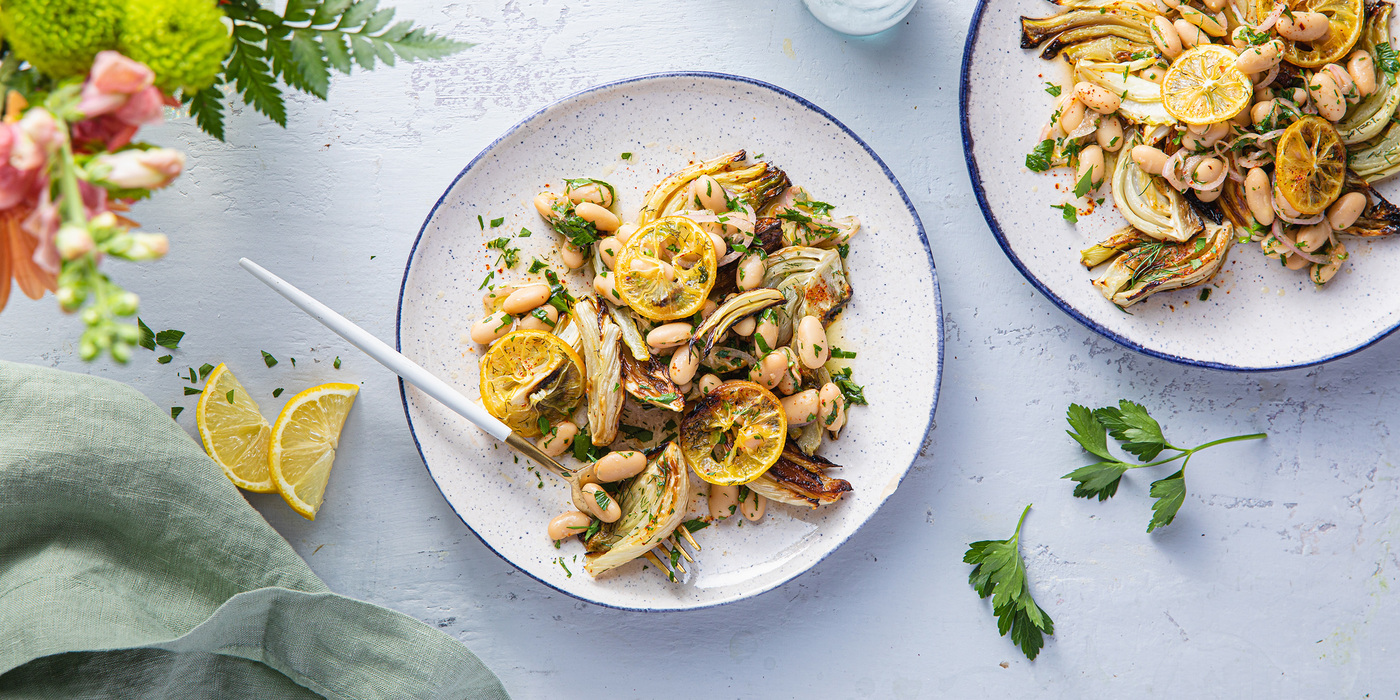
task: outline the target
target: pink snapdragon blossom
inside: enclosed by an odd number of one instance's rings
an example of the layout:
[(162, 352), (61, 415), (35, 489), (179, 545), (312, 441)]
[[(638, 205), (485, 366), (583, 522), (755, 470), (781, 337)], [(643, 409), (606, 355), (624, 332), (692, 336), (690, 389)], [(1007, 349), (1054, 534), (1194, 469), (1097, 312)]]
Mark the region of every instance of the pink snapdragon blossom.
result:
[(29, 109), (15, 125), (15, 131), (8, 163), (19, 170), (31, 170), (41, 167), (56, 147), (61, 144), (66, 134), (59, 129), (57, 121), (49, 111), (41, 107)]
[(131, 149), (113, 153), (103, 153), (93, 159), (94, 172), (104, 181), (122, 188), (160, 189), (166, 186), (182, 172), (186, 156), (180, 151), (167, 148), (155, 148), (147, 150)]
[(87, 81), (82, 89), (78, 111), (90, 118), (113, 112), (126, 105), (131, 97), (153, 87), (154, 72), (144, 64), (126, 57), (116, 51), (106, 50), (98, 53)]

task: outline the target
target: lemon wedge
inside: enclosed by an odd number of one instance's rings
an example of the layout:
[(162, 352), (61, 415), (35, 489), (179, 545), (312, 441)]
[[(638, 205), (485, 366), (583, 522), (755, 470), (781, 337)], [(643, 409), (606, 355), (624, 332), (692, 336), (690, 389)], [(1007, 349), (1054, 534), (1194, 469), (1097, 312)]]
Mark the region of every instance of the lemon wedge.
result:
[(268, 453), (271, 428), (262, 415), (259, 407), (225, 364), (220, 363), (208, 376), (196, 410), (197, 425), (205, 450), (235, 485), (246, 490), (257, 492), (274, 492), (278, 490), (269, 471)]
[(293, 509), (307, 519), (313, 520), (322, 502), (341, 431), (358, 391), (357, 385), (342, 383), (327, 383), (307, 389), (290, 399), (272, 427), (268, 466), (278, 491)]
[(1219, 45), (1205, 44), (1186, 51), (1172, 63), (1163, 81), (1163, 106), (1173, 118), (1191, 125), (1206, 125), (1225, 121), (1235, 116), (1249, 106), (1253, 95), (1253, 86), (1248, 77), (1235, 66), (1237, 55), (1230, 49)]

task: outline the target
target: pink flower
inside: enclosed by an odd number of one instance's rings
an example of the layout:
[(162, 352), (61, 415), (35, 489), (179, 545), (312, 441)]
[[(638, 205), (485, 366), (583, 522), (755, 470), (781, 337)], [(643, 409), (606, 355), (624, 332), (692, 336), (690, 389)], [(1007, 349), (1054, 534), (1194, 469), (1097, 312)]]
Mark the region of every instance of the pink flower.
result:
[(173, 149), (155, 148), (147, 150), (131, 149), (118, 152), (99, 154), (92, 162), (94, 173), (99, 179), (121, 188), (159, 189), (165, 187), (182, 172), (185, 160), (184, 154)]
[(110, 114), (91, 119), (87, 119), (74, 123), (71, 127), (73, 143), (75, 147), (92, 151), (112, 151), (128, 145), (140, 127), (121, 120), (114, 115)]
[(32, 170), (43, 165), (53, 150), (66, 135), (60, 130), (56, 121), (52, 114), (42, 107), (29, 109), (15, 126), (14, 140), (9, 157), (9, 164), (21, 170)]
[(137, 126), (158, 123), (162, 122), (164, 106), (162, 94), (158, 88), (150, 86), (130, 96), (123, 105), (113, 113), (116, 118), (128, 124)]
[[(116, 51), (106, 50), (97, 54), (88, 80), (82, 89), (78, 111), (90, 118), (117, 111), (129, 102), (132, 97), (153, 88), (154, 73), (146, 65), (128, 58)], [(134, 121), (123, 119), (129, 123), (146, 123), (150, 121)]]
[(40, 197), (34, 209), (22, 223), (20, 227), (37, 241), (33, 256), (33, 261), (37, 267), (46, 272), (56, 275), (60, 271), (61, 258), (54, 241), (60, 222), (60, 214), (57, 206), (51, 197), (48, 179), (44, 177), (39, 177), (39, 187)]
[(34, 186), (38, 170), (19, 170), (7, 164), (0, 164), (0, 210), (8, 209), (31, 197), (34, 193)]

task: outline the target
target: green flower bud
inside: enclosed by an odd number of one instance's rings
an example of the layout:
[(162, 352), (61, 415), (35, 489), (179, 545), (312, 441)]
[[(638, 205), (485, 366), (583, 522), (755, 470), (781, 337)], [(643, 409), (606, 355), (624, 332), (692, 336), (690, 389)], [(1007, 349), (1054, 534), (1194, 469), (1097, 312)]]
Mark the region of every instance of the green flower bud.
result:
[(119, 295), (111, 302), (109, 307), (112, 313), (118, 316), (129, 316), (133, 314), (138, 310), (139, 302), (139, 298), (136, 294), (129, 292), (124, 292)]
[(98, 356), (100, 350), (96, 343), (85, 335), (80, 342), (79, 350), (80, 356), (84, 361), (92, 361)]
[(156, 85), (167, 94), (180, 89), (190, 92), (197, 91), (213, 84), (232, 45), (230, 30), (224, 23), (225, 16), (214, 0), (142, 0), (128, 4), (122, 26), (120, 49), (123, 54), (150, 67), (156, 73)]
[(0, 27), (16, 58), (28, 61), (42, 73), (55, 80), (87, 74), (98, 51), (117, 48), (119, 27), (128, 4), (122, 0), (5, 0), (0, 18)]
[(75, 286), (61, 286), (56, 293), (56, 297), (62, 310), (70, 313), (76, 311), (86, 301), (86, 294)]
[(113, 344), (110, 351), (113, 358), (119, 363), (124, 364), (128, 362), (130, 358), (132, 348), (131, 344), (119, 340)]
[(139, 342), (140, 338), (140, 332), (138, 327), (132, 324), (121, 324), (117, 326), (117, 337), (123, 342), (131, 344), (135, 344)]
[(91, 327), (96, 325), (103, 319), (100, 311), (94, 307), (90, 307), (83, 310), (81, 314), (81, 318), (86, 325)]

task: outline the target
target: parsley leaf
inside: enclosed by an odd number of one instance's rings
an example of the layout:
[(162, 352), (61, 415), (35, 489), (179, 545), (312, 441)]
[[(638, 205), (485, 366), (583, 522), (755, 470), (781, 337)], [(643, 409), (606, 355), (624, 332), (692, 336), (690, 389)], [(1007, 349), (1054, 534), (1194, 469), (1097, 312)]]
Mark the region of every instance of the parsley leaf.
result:
[(230, 404), (234, 403), (235, 390), (232, 389), (227, 392), (226, 396), (227, 400)]
[(192, 387), (183, 387), (184, 391), (184, 395), (194, 395), (201, 394), (202, 390)]
[(177, 407), (171, 407), (171, 416), (172, 420), (177, 419), (184, 409), (183, 407)]
[(490, 223), (490, 228), (496, 228), (502, 225), (504, 221), (504, 216), (499, 218), (493, 219)]
[(852, 378), (852, 368), (848, 366), (841, 369), (836, 372), (831, 373), (831, 379), (840, 390), (848, 405), (869, 405), (863, 393), (863, 387), (855, 384)]
[(1049, 169), (1051, 164), (1050, 160), (1052, 156), (1054, 148), (1054, 142), (1051, 138), (1038, 143), (1031, 153), (1026, 156), (1025, 161), (1026, 167), (1032, 171), (1037, 172), (1043, 172)]
[(1375, 48), (1377, 56), (1377, 66), (1387, 77), (1387, 83), (1390, 85), (1396, 85), (1397, 73), (1400, 73), (1400, 59), (1395, 51), (1387, 41), (1382, 43), (1377, 44)]
[(342, 364), (340, 356), (336, 356), (333, 362), (334, 369), (340, 369)]
[(1083, 197), (1094, 188), (1092, 178), (1094, 173), (1092, 167), (1079, 181), (1073, 190), (1076, 197)]
[(155, 334), (138, 316), (137, 320), (138, 324), (139, 337), (138, 346), (154, 351), (155, 346)]
[(835, 359), (849, 359), (857, 357), (857, 353), (853, 351), (846, 351), (836, 347), (832, 347), (830, 350), (830, 358)]
[(175, 330), (165, 330), (156, 334), (155, 339), (156, 344), (169, 349), (178, 349), (178, 346), (185, 334), (183, 331)]
[(285, 389), (280, 387), (271, 392), (274, 398), (280, 397), (284, 390)]
[(970, 543), (962, 561), (975, 566), (969, 576), (969, 582), (981, 599), (992, 597), (992, 609), (998, 620), (998, 630), (1003, 637), (1010, 633), (1011, 639), (1030, 660), (1034, 660), (1044, 645), (1044, 635), (1053, 635), (1054, 625), (1049, 615), (1036, 604), (1029, 590), (1024, 563), (1019, 551), (1019, 536), (1030, 508), (1029, 504), (1023, 512), (1013, 535), (1005, 540), (987, 540)]
[(265, 351), (261, 351), (266, 367), (271, 368), (278, 364), (278, 360), (274, 358), (271, 354)]
[(1094, 455), (1106, 460), (1114, 460), (1113, 455), (1109, 452), (1107, 447), (1106, 428), (1090, 409), (1078, 404), (1071, 404), (1067, 412), (1067, 419), (1070, 424), (1071, 428), (1067, 433), (1087, 451)]
[(157, 362), (160, 364), (169, 364), (173, 360), (173, 356), (168, 354), (157, 358)]
[(686, 528), (686, 530), (692, 533), (709, 526), (709, 523), (700, 519), (691, 519), (682, 523), (682, 526)]
[(1183, 466), (1181, 470), (1163, 479), (1153, 482), (1150, 489), (1149, 495), (1156, 499), (1152, 507), (1153, 515), (1147, 529), (1149, 533), (1156, 529), (1170, 524), (1183, 504), (1186, 492)]
[(1156, 458), (1164, 449), (1173, 447), (1165, 440), (1159, 423), (1149, 415), (1142, 405), (1123, 399), (1117, 408), (1107, 407), (1096, 410), (1094, 414), (1107, 429), (1114, 439), (1120, 441), (1125, 451), (1138, 457), (1140, 461), (1150, 461)]
[(1051, 208), (1056, 209), (1061, 209), (1065, 221), (1073, 224), (1077, 224), (1077, 210), (1073, 204), (1067, 203), (1066, 204), (1056, 205), (1051, 205)]
[(1045, 91), (1051, 95), (1057, 97), (1061, 96), (1062, 88), (1058, 85), (1047, 81)]
[(204, 363), (199, 369), (198, 375), (201, 380), (207, 378), (208, 374), (213, 371), (216, 367), (208, 363)]
[(624, 160), (630, 160), (633, 156), (633, 152), (623, 152), (620, 157)]
[(1123, 475), (1132, 465), (1115, 460), (1097, 463), (1080, 468), (1062, 477), (1078, 482), (1073, 493), (1074, 497), (1089, 498), (1097, 497), (1099, 501), (1103, 501), (1115, 495)]

